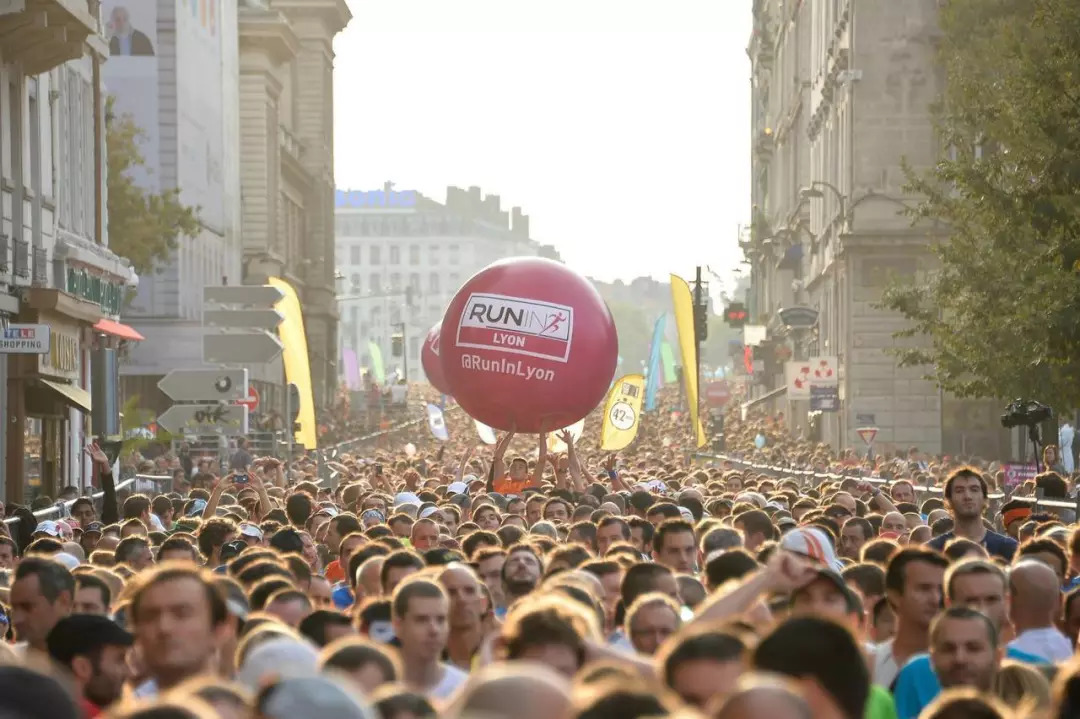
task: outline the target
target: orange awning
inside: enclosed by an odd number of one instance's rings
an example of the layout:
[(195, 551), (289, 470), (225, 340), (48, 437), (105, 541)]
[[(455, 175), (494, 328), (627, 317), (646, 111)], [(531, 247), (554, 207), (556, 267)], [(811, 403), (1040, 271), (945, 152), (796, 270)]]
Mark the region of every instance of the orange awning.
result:
[(133, 328), (125, 324), (107, 319), (101, 319), (93, 326), (96, 331), (115, 336), (128, 341), (143, 341), (145, 338), (137, 331)]

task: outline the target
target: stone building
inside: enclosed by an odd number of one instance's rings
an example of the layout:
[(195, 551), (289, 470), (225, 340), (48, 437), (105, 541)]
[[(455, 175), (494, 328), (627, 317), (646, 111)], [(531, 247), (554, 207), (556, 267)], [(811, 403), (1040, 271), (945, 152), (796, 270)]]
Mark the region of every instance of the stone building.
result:
[[(930, 266), (929, 246), (947, 230), (930, 222), (913, 223), (904, 211), (918, 201), (905, 193), (905, 165), (918, 173), (930, 167), (939, 155), (931, 108), (943, 89), (943, 76), (935, 55), (938, 4), (937, 0), (889, 0), (810, 2), (799, 0), (754, 0), (754, 31), (748, 47), (752, 69), (752, 224), (742, 246), (752, 265), (751, 317), (769, 326), (769, 342), (760, 352), (765, 355), (784, 344), (798, 356), (837, 355), (840, 369), (840, 411), (820, 415), (821, 438), (834, 446), (863, 448), (855, 428), (877, 426), (877, 450), (917, 448), (923, 451), (1002, 456), (1008, 450), (991, 402), (961, 402), (944, 395), (936, 383), (923, 379), (927, 368), (901, 368), (888, 350), (901, 342), (892, 335), (904, 326), (902, 318), (876, 306), (891, 277), (916, 279)], [(784, 386), (783, 363), (767, 363), (768, 375), (755, 377), (757, 397), (772, 393), (772, 410), (785, 412), (800, 429), (808, 432), (809, 402), (786, 400), (778, 389)], [(817, 325), (808, 331), (790, 332), (779, 319), (778, 309), (803, 305), (818, 311)]]

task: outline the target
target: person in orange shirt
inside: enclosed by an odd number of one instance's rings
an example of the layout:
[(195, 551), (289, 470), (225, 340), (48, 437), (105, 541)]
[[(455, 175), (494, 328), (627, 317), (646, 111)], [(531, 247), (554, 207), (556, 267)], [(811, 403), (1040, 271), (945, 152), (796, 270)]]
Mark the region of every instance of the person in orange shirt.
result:
[(516, 433), (510, 432), (499, 441), (496, 448), (487, 488), (489, 492), (497, 492), (505, 496), (512, 495), (521, 495), (525, 489), (530, 488), (540, 489), (547, 456), (547, 437), (546, 433), (539, 436), (539, 456), (532, 477), (528, 473), (528, 463), (523, 457), (517, 457), (512, 460), (508, 472), (505, 470), (504, 455)]

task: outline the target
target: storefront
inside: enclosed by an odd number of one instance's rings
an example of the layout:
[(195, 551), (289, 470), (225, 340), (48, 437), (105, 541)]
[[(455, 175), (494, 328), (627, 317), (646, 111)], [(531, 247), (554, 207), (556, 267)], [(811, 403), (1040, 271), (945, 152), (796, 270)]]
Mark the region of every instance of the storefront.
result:
[(20, 323), (49, 325), (50, 329), (50, 350), (46, 354), (9, 356), (8, 407), (8, 428), (6, 501), (25, 503), (40, 495), (56, 498), (61, 489), (82, 473), (81, 452), (72, 452), (72, 448), (85, 446), (85, 418), (92, 409), (87, 382), (86, 356), (93, 341), (94, 327), (103, 317), (100, 305), (55, 289), (27, 288), (17, 319)]

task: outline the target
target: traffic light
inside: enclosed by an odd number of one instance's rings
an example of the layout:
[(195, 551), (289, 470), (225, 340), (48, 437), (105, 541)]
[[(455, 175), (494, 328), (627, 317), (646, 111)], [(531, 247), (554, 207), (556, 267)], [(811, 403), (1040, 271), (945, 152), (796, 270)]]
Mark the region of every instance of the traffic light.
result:
[(740, 302), (735, 302), (728, 305), (725, 311), (725, 322), (730, 326), (734, 328), (741, 328), (747, 323), (748, 317), (748, 312), (744, 304)]
[(700, 305), (694, 305), (695, 337), (699, 343), (707, 340), (708, 334), (708, 309), (707, 305)]
[(391, 336), (391, 350), (392, 356), (396, 358), (404, 355), (404, 335), (400, 333), (396, 333)]

